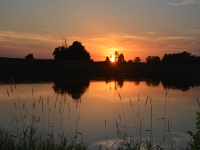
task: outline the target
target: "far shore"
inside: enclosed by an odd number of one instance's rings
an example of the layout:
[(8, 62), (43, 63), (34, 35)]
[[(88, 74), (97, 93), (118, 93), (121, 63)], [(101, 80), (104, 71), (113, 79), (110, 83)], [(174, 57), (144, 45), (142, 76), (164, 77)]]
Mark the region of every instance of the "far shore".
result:
[(91, 62), (71, 61), (57, 60), (43, 59), (27, 60), (23, 59), (7, 58), (0, 58), (0, 76), (130, 76), (151, 75), (155, 76), (166, 75), (200, 75), (200, 64), (166, 64), (160, 63), (156, 64), (140, 63), (115, 63), (109, 62), (111, 63), (105, 62)]

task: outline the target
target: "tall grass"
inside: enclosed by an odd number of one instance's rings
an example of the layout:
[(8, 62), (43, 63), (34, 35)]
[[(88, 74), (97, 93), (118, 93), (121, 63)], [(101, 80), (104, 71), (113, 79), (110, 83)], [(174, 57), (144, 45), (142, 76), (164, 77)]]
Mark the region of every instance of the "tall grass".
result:
[[(46, 99), (40, 96), (38, 100), (35, 96), (34, 89), (32, 89), (32, 98), (33, 102), (32, 103), (24, 101), (20, 98), (20, 95), (13, 79), (12, 78), (13, 83), (9, 89), (7, 89), (7, 94), (10, 99), (9, 101), (11, 113), (13, 130), (10, 131), (0, 128), (0, 150), (85, 150), (89, 147), (83, 141), (83, 136), (79, 131), (78, 133), (78, 128), (79, 116), (74, 116), (73, 121), (73, 126), (70, 133), (66, 133), (63, 127), (67, 125), (64, 122), (64, 111), (65, 111), (64, 107), (66, 103), (66, 96), (59, 100), (57, 95), (56, 99), (51, 102), (55, 106), (52, 109), (52, 104), (50, 107), (50, 100), (49, 95)], [(68, 111), (68, 115), (70, 112), (70, 105), (68, 102)], [(77, 101), (76, 107), (78, 110), (79, 104)], [(69, 127), (70, 129), (70, 124), (67, 124)]]
[[(160, 143), (158, 143), (154, 142), (153, 133), (153, 104), (152, 100), (148, 95), (145, 101), (144, 99), (144, 103), (143, 105), (139, 95), (138, 94), (137, 104), (135, 100), (134, 106), (131, 98), (129, 98), (130, 102), (130, 105), (132, 113), (132, 119), (134, 130), (134, 132), (130, 132), (128, 128), (126, 123), (124, 107), (123, 105), (122, 98), (119, 93), (119, 97), (122, 108), (123, 121), (122, 122), (121, 115), (119, 115), (119, 120), (116, 120), (116, 126), (118, 138), (114, 143), (113, 145), (114, 149), (121, 150), (139, 150), (143, 149), (148, 150), (164, 150), (168, 149), (173, 150), (177, 149), (175, 143), (172, 138), (171, 128), (170, 127), (170, 123), (172, 123), (171, 119), (169, 119), (167, 123), (166, 119), (167, 120), (166, 110), (167, 112), (167, 91), (166, 93), (163, 104), (164, 105), (163, 114), (164, 116), (159, 120), (163, 121), (163, 137)], [(144, 127), (144, 123), (143, 125), (145, 111), (150, 111), (146, 113), (150, 114), (149, 115), (150, 121), (150, 127), (148, 128)], [(165, 144), (166, 139), (166, 135), (168, 135), (171, 140), (170, 139), (170, 144)], [(142, 134), (145, 132), (150, 132), (150, 136), (146, 136)], [(137, 108), (137, 112), (135, 111)], [(148, 107), (149, 109), (146, 108)]]
[(192, 138), (191, 143), (190, 141), (189, 146), (187, 150), (199, 150), (200, 148), (200, 112), (196, 112), (196, 117), (197, 115), (196, 120), (196, 127), (197, 131), (198, 132), (194, 133), (190, 131), (187, 131), (188, 133)]

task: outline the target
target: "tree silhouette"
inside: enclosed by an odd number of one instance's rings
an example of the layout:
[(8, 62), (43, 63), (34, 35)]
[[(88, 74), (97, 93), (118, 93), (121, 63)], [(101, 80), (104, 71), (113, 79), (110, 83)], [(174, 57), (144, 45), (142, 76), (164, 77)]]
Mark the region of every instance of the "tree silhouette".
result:
[(114, 53), (115, 57), (115, 62), (126, 62), (124, 58), (124, 55), (121, 53), (120, 55), (117, 50), (116, 52), (115, 50), (115, 55)]
[(114, 56), (115, 54), (115, 63), (118, 59), (119, 54), (116, 50)]
[(68, 60), (77, 60), (86, 61), (90, 61), (90, 55), (86, 50), (84, 46), (82, 46), (82, 43), (77, 41), (74, 41), (72, 45), (68, 47), (67, 56)]
[(123, 54), (119, 54), (118, 58), (118, 62), (125, 62), (124, 55)]
[(110, 62), (110, 60), (108, 56), (107, 55), (105, 62)]
[(88, 61), (92, 60), (89, 58), (91, 57), (89, 53), (90, 52), (87, 52), (85, 48), (82, 44), (82, 43), (78, 41), (74, 41), (71, 46), (67, 47), (67, 46), (56, 47), (53, 53), (55, 61), (56, 60), (69, 60), (84, 61)]
[(29, 60), (33, 60), (34, 59), (33, 54), (27, 54), (29, 55), (25, 56), (25, 59)]
[(64, 60), (66, 56), (67, 52), (67, 48), (63, 46), (59, 47), (61, 46), (57, 47), (56, 47), (53, 53), (55, 61), (56, 60)]
[(140, 57), (135, 57), (134, 61), (133, 59), (134, 63), (140, 63), (141, 61)]
[(149, 63), (160, 63), (161, 61), (159, 56), (149, 56), (146, 58), (146, 62)]
[(128, 61), (126, 62), (130, 64), (134, 62), (132, 60), (128, 60)]
[(185, 64), (199, 63), (198, 64), (200, 63), (200, 57), (196, 57), (195, 55), (190, 55), (192, 54), (185, 51), (181, 53), (167, 54), (164, 55), (162, 61), (164, 63), (170, 63)]

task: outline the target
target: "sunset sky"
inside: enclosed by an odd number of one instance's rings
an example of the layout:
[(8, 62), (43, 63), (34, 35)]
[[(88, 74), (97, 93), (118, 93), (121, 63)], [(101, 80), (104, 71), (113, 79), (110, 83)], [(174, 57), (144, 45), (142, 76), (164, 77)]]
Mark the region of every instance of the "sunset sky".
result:
[(35, 59), (54, 59), (52, 54), (56, 46), (61, 46), (66, 37), (69, 46), (76, 40), (82, 42), (86, 49), (91, 54), (91, 58), (95, 61), (100, 61), (105, 60), (105, 57), (112, 55), (116, 51), (124, 54), (126, 60), (134, 59), (136, 57), (140, 57), (144, 61), (147, 56), (151, 55), (163, 57), (164, 53), (178, 53), (184, 51), (192, 53), (193, 55), (200, 56), (200, 0), (0, 0), (0, 57), (5, 57), (24, 58), (28, 53), (33, 53)]

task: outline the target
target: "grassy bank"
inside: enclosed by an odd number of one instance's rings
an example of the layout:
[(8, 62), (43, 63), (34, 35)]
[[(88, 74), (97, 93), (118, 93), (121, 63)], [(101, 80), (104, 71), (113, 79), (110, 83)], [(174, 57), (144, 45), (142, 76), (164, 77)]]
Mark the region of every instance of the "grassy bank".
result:
[(77, 61), (47, 60), (30, 60), (20, 59), (4, 58), (0, 58), (0, 71), (1, 69), (0, 75), (12, 75), (10, 76), (17, 75), (98, 75), (121, 75), (144, 74), (200, 74), (200, 65), (173, 64), (157, 64), (137, 63), (139, 64), (131, 63), (117, 63), (95, 62), (81, 62)]

